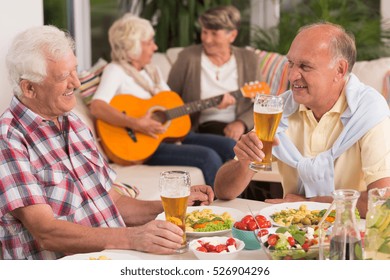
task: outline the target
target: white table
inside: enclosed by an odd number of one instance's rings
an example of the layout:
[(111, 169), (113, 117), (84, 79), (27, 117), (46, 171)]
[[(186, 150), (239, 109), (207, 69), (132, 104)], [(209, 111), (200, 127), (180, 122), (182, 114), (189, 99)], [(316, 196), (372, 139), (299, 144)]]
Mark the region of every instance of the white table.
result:
[[(99, 253), (99, 255), (109, 256), (110, 254), (114, 254), (122, 259), (132, 259), (155, 260), (190, 260), (197, 259), (194, 254), (190, 251), (182, 254), (166, 255), (159, 255), (147, 253), (140, 252), (131, 250), (105, 250)], [(269, 205), (269, 204), (259, 201), (242, 199), (238, 198), (230, 201), (226, 201), (218, 200), (214, 201), (212, 205), (215, 206), (234, 208), (243, 212), (244, 213), (249, 213), (248, 205), (254, 213)], [(248, 260), (267, 259), (266, 255), (262, 249), (256, 250), (244, 250), (240, 252), (238, 259), (244, 260)], [(88, 254), (79, 254), (72, 256), (72, 259), (88, 259)]]

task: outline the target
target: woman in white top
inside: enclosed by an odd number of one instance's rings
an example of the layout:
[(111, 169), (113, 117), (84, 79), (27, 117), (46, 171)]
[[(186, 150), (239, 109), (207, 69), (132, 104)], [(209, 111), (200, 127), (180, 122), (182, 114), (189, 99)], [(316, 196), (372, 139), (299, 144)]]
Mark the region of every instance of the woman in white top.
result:
[[(109, 104), (116, 94), (130, 94), (143, 99), (149, 99), (161, 91), (170, 89), (163, 79), (158, 68), (150, 64), (153, 53), (158, 49), (154, 41), (154, 31), (149, 21), (142, 19), (130, 14), (126, 14), (112, 25), (109, 31), (109, 39), (111, 47), (111, 54), (112, 62), (108, 64), (104, 70), (101, 81), (90, 106), (91, 112), (95, 117), (115, 126), (131, 128), (135, 131), (154, 137), (159, 134), (164, 133), (166, 129), (164, 125), (152, 118), (150, 112), (138, 119), (124, 114)], [(234, 157), (233, 149), (235, 142), (231, 139), (216, 135), (201, 134), (190, 132), (182, 141), (182, 145), (177, 145), (173, 143), (161, 143), (155, 152), (145, 163), (151, 165), (174, 165), (195, 166), (202, 170), (207, 184), (213, 186), (215, 175), (220, 166), (226, 161)]]

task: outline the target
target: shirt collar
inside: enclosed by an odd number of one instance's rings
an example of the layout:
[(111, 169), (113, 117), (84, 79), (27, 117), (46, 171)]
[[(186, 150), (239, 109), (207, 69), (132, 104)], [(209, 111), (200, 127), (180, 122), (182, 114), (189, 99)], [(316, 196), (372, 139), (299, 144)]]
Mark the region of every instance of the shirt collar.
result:
[[(35, 131), (35, 129), (43, 124), (47, 123), (48, 121), (36, 113), (34, 112), (26, 106), (15, 96), (14, 96), (11, 101), (10, 106), (10, 111), (11, 113), (18, 122), (24, 127), (25, 127), (28, 133)], [(65, 115), (59, 117), (59, 122), (65, 116), (69, 116), (69, 112), (68, 112), (64, 114)]]

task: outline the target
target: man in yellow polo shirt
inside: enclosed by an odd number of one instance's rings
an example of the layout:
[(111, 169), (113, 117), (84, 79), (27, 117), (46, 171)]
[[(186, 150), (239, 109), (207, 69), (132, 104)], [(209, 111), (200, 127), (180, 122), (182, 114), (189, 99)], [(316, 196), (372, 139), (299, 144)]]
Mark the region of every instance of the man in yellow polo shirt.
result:
[[(301, 28), (294, 40), (287, 55), (289, 62), (289, 78), (291, 89), (283, 94), (285, 105), (282, 119), (277, 132), (273, 154), (277, 158), (279, 170), (281, 174), (284, 193), (284, 199), (269, 199), (265, 202), (274, 203), (303, 201), (332, 202), (331, 194), (336, 189), (354, 189), (361, 192), (357, 206), (363, 218), (367, 210), (367, 191), (372, 188), (390, 187), (390, 129), (389, 108), (384, 98), (374, 89), (363, 84), (351, 72), (356, 59), (355, 39), (340, 26), (323, 22), (309, 25)], [(242, 136), (235, 147), (236, 158), (222, 166), (217, 175), (214, 188), (217, 197), (221, 199), (233, 199), (244, 191), (255, 173), (247, 167), (252, 160), (260, 161), (264, 156), (261, 142), (253, 131)]]

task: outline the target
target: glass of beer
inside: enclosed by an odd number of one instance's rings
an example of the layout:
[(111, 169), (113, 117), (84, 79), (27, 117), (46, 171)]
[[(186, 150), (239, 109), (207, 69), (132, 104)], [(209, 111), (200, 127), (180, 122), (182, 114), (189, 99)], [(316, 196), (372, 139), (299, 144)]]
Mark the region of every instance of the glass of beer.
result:
[(160, 174), (159, 186), (160, 194), (165, 214), (166, 221), (168, 221), (180, 227), (184, 231), (183, 238), (182, 247), (177, 250), (178, 253), (183, 253), (187, 251), (188, 247), (186, 239), (185, 228), (185, 221), (187, 206), (188, 198), (190, 194), (190, 190), (191, 182), (189, 173), (186, 171), (165, 171)]
[(277, 128), (281, 119), (283, 110), (283, 101), (282, 97), (278, 96), (263, 94), (257, 94), (255, 99), (254, 106), (254, 125), (255, 131), (258, 137), (263, 143), (263, 151), (265, 155), (262, 161), (254, 161), (250, 163), (249, 168), (257, 172), (261, 170), (270, 171), (272, 170), (272, 146)]

